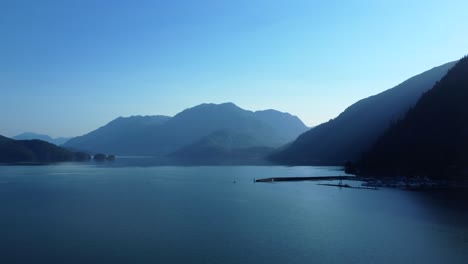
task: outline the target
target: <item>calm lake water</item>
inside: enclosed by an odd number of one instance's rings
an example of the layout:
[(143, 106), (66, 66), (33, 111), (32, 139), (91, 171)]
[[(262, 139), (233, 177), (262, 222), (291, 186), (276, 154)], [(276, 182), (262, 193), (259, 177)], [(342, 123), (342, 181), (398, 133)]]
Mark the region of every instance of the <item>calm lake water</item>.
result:
[(223, 167), (165, 167), (109, 165), (90, 165), (67, 164), (48, 166), (0, 166), (0, 263), (268, 263), (468, 263), (468, 212), (465, 200), (444, 195), (386, 189), (374, 190), (343, 189), (319, 185), (315, 182), (253, 183), (254, 178), (294, 176), (320, 176), (345, 174), (337, 168), (323, 167), (257, 167), (253, 166)]

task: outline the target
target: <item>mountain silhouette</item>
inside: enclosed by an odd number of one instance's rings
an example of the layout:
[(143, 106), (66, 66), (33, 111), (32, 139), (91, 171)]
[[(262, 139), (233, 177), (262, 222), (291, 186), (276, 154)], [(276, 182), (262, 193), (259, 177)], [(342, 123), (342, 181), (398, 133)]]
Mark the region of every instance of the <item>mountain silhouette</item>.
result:
[(119, 118), (100, 128), (83, 136), (71, 139), (64, 145), (67, 147), (94, 152), (102, 152), (120, 155), (142, 155), (161, 156), (170, 155), (177, 158), (180, 153), (184, 158), (188, 158), (188, 153), (196, 153), (209, 145), (210, 139), (220, 139), (216, 149), (230, 149), (228, 138), (235, 138), (237, 148), (263, 147), (268, 148), (276, 148), (293, 140), (308, 129), (299, 118), (289, 114), (273, 110), (260, 111), (256, 112), (245, 110), (232, 103), (224, 103), (222, 104), (202, 104), (182, 111), (171, 118), (158, 116), (154, 117), (139, 117)]
[(432, 88), (435, 83), (441, 79), (456, 62), (450, 62), (422, 73), (407, 80), (395, 87), (373, 96), (361, 100), (349, 107), (336, 118), (311, 129), (297, 138), (289, 147), (271, 156), (274, 162), (291, 165), (342, 165), (348, 160), (355, 161), (360, 158), (363, 152), (367, 151), (392, 123), (401, 118), (417, 101), (423, 93)]
[(467, 56), (458, 62), (431, 90), (424, 94), (414, 107), (407, 114), (405, 118), (395, 123), (388, 129), (359, 163), (358, 167), (361, 174), (377, 176), (387, 175), (400, 176), (428, 176), (436, 178), (448, 178), (461, 177), (468, 178), (468, 60)]
[[(170, 117), (164, 116), (133, 116), (129, 117), (119, 117), (105, 125), (85, 135), (73, 138), (68, 141), (64, 144), (64, 147), (77, 150), (87, 151), (95, 153), (100, 153), (100, 152), (116, 154), (132, 154), (139, 153), (139, 150), (146, 148), (148, 143), (146, 142), (147, 138), (151, 136), (152, 131), (170, 119)], [(147, 152), (139, 154), (149, 154)]]

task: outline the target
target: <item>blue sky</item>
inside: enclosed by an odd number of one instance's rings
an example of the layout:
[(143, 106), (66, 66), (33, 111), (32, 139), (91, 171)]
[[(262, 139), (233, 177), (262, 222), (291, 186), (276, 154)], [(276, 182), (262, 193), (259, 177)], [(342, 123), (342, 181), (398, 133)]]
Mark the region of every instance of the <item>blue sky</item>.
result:
[(172, 115), (186, 108), (205, 102), (233, 102), (246, 109), (256, 110), (272, 108), (298, 115), (307, 125), (315, 125), (333, 118), (354, 102), (392, 87), (412, 76), (435, 66), (458, 59), (468, 53), (467, 19), (468, 1), (352, 1), (272, 0), (124, 1), (112, 0), (48, 1), (1, 0), (0, 8), (0, 134), (11, 136), (26, 131), (45, 133), (54, 136), (77, 136), (88, 132), (119, 116), (163, 114)]

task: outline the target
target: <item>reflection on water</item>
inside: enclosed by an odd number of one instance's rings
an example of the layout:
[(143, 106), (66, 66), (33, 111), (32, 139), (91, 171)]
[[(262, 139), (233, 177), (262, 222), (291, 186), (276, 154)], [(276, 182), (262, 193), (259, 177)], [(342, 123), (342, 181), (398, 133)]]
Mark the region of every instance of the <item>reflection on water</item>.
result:
[(333, 188), (325, 186), (318, 186), (315, 182), (253, 183), (254, 178), (294, 176), (322, 176), (342, 174), (338, 168), (233, 166), (229, 167), (152, 167), (138, 159), (135, 167), (128, 162), (98, 165), (84, 165), (66, 164), (55, 166), (15, 167), (0, 167), (0, 263), (468, 263), (468, 214), (466, 198), (458, 194), (428, 193), (383, 189), (377, 191)]

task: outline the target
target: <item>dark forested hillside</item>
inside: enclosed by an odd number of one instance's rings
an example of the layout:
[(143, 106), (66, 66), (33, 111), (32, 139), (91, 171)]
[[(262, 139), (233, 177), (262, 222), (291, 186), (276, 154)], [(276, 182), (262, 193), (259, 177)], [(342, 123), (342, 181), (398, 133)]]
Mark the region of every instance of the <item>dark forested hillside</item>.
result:
[(458, 62), (431, 90), (424, 94), (414, 107), (407, 114), (405, 118), (391, 126), (359, 163), (359, 170), (361, 174), (378, 176), (383, 175), (428, 176), (439, 178), (443, 177), (468, 176), (468, 56)]
[(16, 163), (20, 162), (31, 163), (44, 163), (51, 162), (74, 161), (79, 161), (88, 160), (91, 158), (88, 154), (77, 152), (72, 152), (47, 142), (39, 140), (15, 140), (0, 136), (0, 163)]
[(451, 62), (435, 68), (413, 77), (393, 88), (381, 93), (359, 101), (349, 107), (342, 113), (338, 117), (316, 127), (299, 136), (297, 140), (285, 149), (272, 156), (272, 160), (278, 163), (293, 165), (342, 165), (348, 160), (357, 160), (363, 152), (367, 151), (377, 139), (389, 126), (393, 122), (403, 117), (410, 107), (414, 105), (423, 93), (433, 87), (436, 81), (440, 80), (456, 62)]

